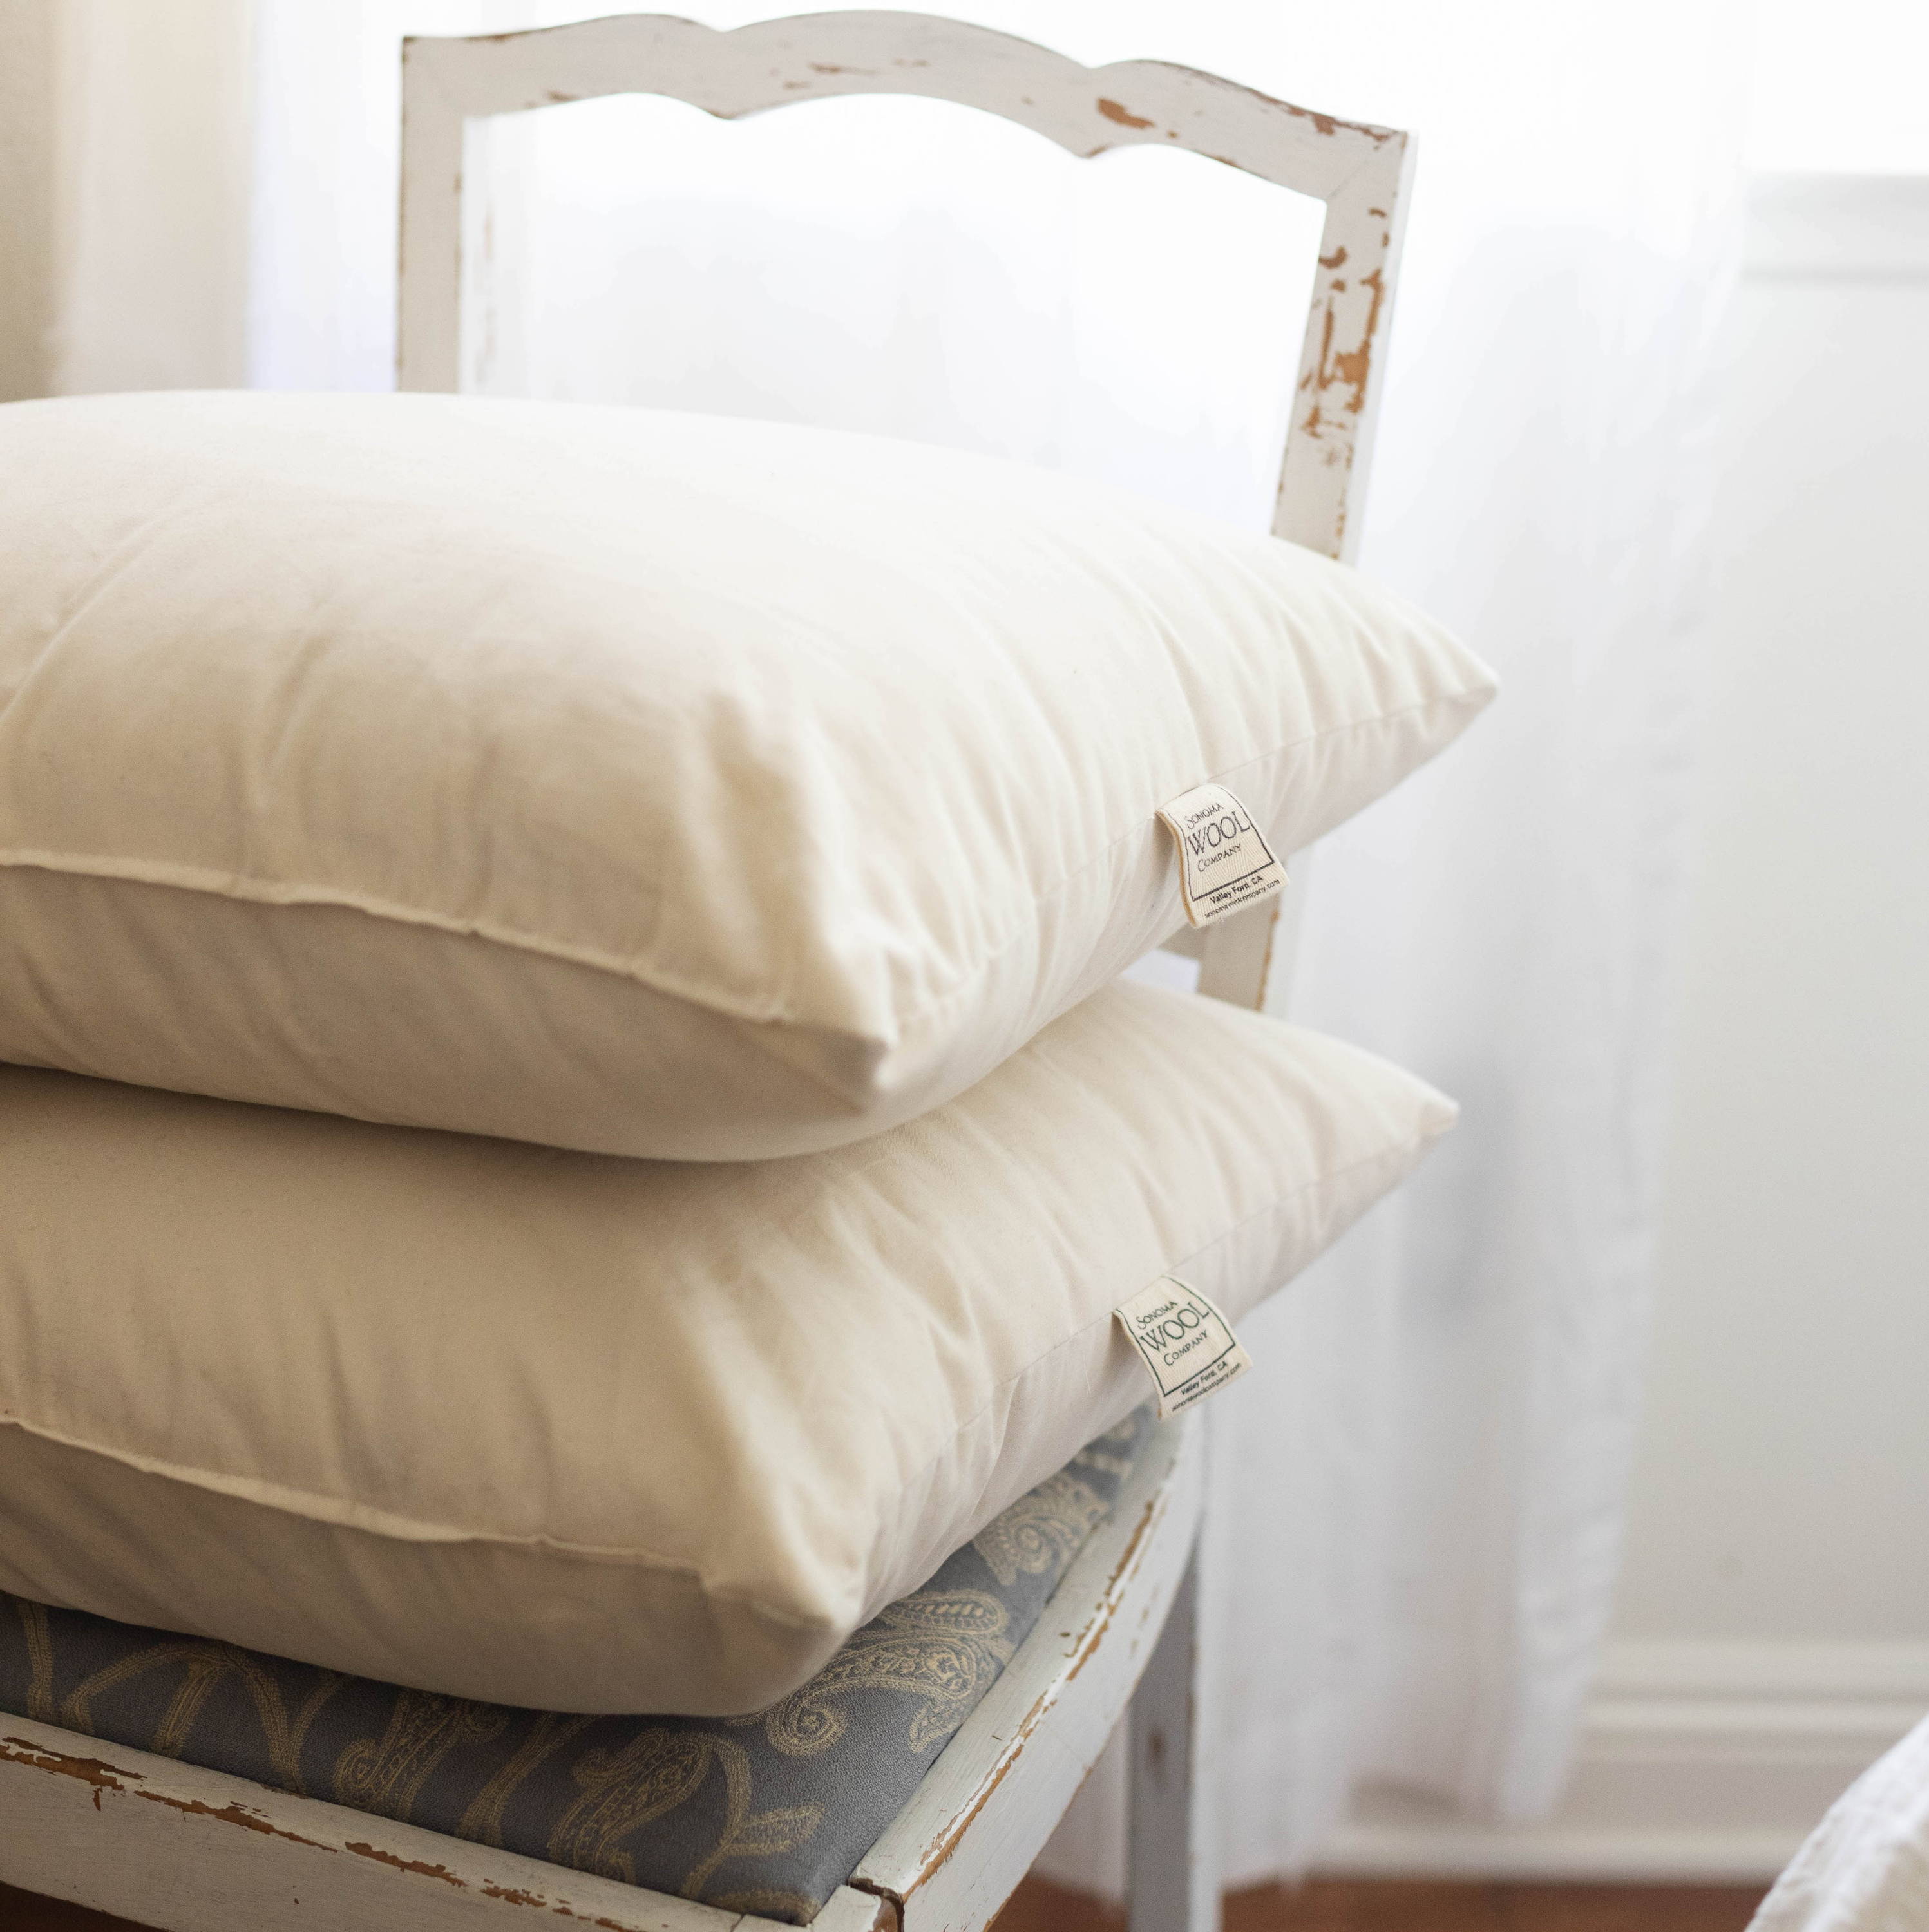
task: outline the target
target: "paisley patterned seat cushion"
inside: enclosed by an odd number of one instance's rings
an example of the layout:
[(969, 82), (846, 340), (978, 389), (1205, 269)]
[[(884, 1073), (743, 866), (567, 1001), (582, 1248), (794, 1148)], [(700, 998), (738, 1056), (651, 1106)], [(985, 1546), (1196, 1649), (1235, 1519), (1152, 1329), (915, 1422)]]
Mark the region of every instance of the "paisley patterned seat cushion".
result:
[(0, 1594), (0, 1709), (602, 1876), (793, 1923), (806, 1924), (852, 1870), (1028, 1635), (1072, 1558), (1107, 1513), (1150, 1426), (1142, 1408), (994, 1520), (920, 1588), (860, 1629), (813, 1680), (761, 1712), (731, 1719), (568, 1715), (465, 1701), (341, 1675), (207, 1640), (182, 1637)]

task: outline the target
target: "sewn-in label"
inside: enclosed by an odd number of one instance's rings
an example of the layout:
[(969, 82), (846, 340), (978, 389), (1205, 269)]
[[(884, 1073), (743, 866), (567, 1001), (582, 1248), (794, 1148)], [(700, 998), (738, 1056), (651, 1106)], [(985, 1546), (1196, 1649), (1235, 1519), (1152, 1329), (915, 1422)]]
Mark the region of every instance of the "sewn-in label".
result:
[(1223, 785), (1209, 784), (1186, 792), (1160, 809), (1157, 814), (1173, 832), (1179, 849), (1183, 907), (1190, 924), (1196, 928), (1255, 904), (1280, 891), (1288, 880), (1285, 871), (1235, 795)]
[(1163, 1421), (1233, 1381), (1251, 1367), (1251, 1361), (1223, 1315), (1207, 1297), (1174, 1276), (1164, 1276), (1114, 1312), (1145, 1364), (1157, 1392), (1157, 1418)]

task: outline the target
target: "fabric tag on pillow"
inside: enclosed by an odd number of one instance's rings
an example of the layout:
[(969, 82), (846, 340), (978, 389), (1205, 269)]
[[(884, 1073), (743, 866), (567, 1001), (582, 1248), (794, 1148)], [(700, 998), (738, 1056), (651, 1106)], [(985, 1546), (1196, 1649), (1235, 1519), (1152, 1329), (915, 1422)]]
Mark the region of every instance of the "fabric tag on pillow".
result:
[(1158, 1418), (1163, 1421), (1237, 1378), (1252, 1365), (1226, 1318), (1209, 1298), (1174, 1276), (1162, 1276), (1142, 1293), (1115, 1309), (1115, 1315), (1142, 1357), (1156, 1390)]
[(1182, 900), (1187, 920), (1196, 928), (1252, 906), (1280, 891), (1287, 881), (1285, 869), (1260, 834), (1246, 808), (1227, 788), (1210, 783), (1188, 791), (1162, 807), (1157, 814), (1174, 833), (1180, 856)]

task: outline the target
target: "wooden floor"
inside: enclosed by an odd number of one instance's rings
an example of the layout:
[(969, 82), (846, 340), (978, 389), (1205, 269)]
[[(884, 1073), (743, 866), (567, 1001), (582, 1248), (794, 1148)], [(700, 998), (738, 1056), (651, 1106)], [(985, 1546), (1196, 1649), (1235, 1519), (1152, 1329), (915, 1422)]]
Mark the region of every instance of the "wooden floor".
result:
[[(1225, 1932), (1742, 1932), (1763, 1893), (1761, 1887), (1724, 1887), (1324, 1881), (1294, 1891), (1268, 1887), (1233, 1894), (1228, 1898)], [(1079, 1894), (1034, 1880), (1028, 1881), (998, 1918), (998, 1932), (1122, 1932), (1124, 1916)], [(127, 1922), (0, 1886), (0, 1932), (132, 1932)]]
[[(1742, 1932), (1764, 1894), (1766, 1887), (1324, 1880), (1294, 1890), (1268, 1886), (1229, 1894), (1224, 1932)], [(1124, 1915), (1079, 1894), (1031, 1879), (1021, 1888), (997, 1920), (998, 1932), (1123, 1932)]]

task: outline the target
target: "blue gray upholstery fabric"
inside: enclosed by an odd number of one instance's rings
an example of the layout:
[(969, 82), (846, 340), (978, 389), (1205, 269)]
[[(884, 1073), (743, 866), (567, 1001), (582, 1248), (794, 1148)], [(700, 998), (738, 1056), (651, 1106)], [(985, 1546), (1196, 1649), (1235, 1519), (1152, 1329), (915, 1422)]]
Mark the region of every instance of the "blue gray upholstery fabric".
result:
[(1142, 1409), (1000, 1516), (918, 1589), (860, 1630), (816, 1678), (780, 1702), (745, 1718), (584, 1717), (475, 1703), (352, 1677), (204, 1640), (131, 1626), (0, 1594), (0, 1709), (330, 1802), (723, 1908), (804, 1924), (851, 1872), (1028, 1634), (1071, 1560), (1109, 1509), (1150, 1426)]

